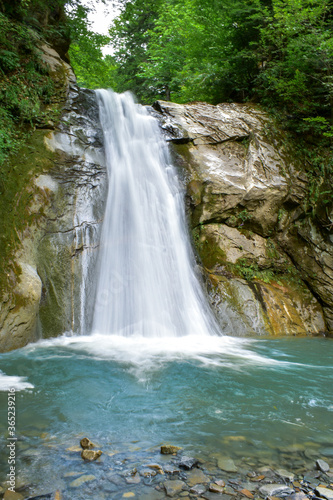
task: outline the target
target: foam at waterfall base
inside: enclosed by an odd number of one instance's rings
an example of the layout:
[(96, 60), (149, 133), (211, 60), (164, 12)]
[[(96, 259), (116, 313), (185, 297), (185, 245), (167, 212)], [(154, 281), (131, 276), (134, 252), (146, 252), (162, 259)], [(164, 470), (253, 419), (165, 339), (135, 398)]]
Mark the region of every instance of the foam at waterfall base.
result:
[(29, 389), (33, 389), (34, 387), (33, 385), (26, 381), (26, 377), (14, 376), (9, 376), (0, 371), (0, 391), (4, 391), (5, 392), (11, 390), (9, 389), (14, 389), (18, 391)]
[(144, 378), (146, 372), (157, 371), (170, 362), (194, 362), (210, 368), (223, 367), (238, 370), (254, 367), (268, 367), (288, 364), (285, 360), (281, 362), (257, 353), (255, 349), (256, 340), (223, 336), (208, 336), (190, 335), (182, 337), (171, 337), (149, 338), (138, 335), (127, 337), (120, 335), (105, 335), (96, 333), (88, 336), (73, 336), (69, 334), (54, 339), (42, 340), (24, 348), (28, 350), (49, 349), (49, 357), (60, 356), (59, 349), (55, 350), (51, 348), (60, 346), (78, 356), (84, 356), (98, 360), (107, 360), (119, 363), (139, 378)]

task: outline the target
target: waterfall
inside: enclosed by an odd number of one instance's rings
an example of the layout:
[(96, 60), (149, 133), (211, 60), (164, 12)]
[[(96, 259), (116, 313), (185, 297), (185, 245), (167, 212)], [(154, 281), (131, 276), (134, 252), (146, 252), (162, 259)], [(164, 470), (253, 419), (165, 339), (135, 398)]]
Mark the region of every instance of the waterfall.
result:
[(109, 187), (101, 238), (96, 298), (93, 321), (93, 332), (126, 336), (138, 335), (146, 337), (156, 337), (219, 334), (219, 328), (209, 307), (194, 270), (194, 260), (186, 225), (183, 195), (175, 169), (171, 163), (166, 142), (160, 133), (157, 122), (144, 107), (136, 104), (129, 93), (118, 95), (109, 90), (97, 90), (97, 96), (105, 145)]

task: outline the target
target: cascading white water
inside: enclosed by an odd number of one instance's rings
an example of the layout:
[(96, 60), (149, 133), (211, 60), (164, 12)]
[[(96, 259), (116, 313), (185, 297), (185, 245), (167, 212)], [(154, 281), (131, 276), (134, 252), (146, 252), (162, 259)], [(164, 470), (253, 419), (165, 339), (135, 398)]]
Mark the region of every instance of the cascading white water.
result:
[(166, 144), (159, 131), (157, 122), (143, 107), (136, 104), (129, 93), (119, 95), (108, 90), (98, 90), (97, 94), (104, 137), (109, 181), (108, 195), (102, 232), (96, 301), (93, 322), (93, 332), (126, 336), (137, 335), (151, 337), (219, 334), (219, 329), (193, 269), (193, 257), (186, 226), (183, 198), (175, 170), (171, 163)]

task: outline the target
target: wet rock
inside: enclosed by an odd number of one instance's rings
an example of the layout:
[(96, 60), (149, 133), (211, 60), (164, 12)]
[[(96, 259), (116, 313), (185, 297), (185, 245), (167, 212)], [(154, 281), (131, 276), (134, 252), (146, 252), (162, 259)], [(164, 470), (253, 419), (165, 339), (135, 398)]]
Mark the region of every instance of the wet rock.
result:
[(255, 476), (250, 478), (250, 481), (256, 482), (260, 482), (264, 479), (265, 479), (266, 476), (264, 475), (255, 475)]
[(182, 456), (180, 461), (179, 463), (179, 467), (189, 470), (193, 468), (194, 466), (198, 464), (198, 460), (192, 457), (184, 456)]
[(225, 481), (223, 480), (216, 480), (215, 483), (216, 484), (222, 487), (225, 487), (226, 485)]
[(224, 489), (224, 493), (230, 496), (237, 496), (237, 495), (235, 491), (231, 486), (227, 485), (226, 485)]
[[(291, 151), (277, 139), (273, 142), (264, 131), (270, 120), (266, 114), (255, 106), (232, 104), (220, 104), (215, 106), (204, 103), (180, 105), (159, 100), (154, 107), (159, 111), (162, 127), (166, 130), (168, 138), (175, 143), (176, 156), (181, 157), (180, 165), (187, 170), (188, 178), (187, 192), (193, 227), (196, 232), (196, 247), (207, 272), (215, 286), (220, 276), (230, 279), (241, 275), (234, 266), (243, 267), (244, 271), (253, 264), (260, 271), (270, 270), (273, 274), (282, 272), (287, 279), (291, 269), (295, 274), (301, 269), (302, 279), (311, 286), (298, 286), (293, 290), (280, 290), (280, 294), (276, 294), (274, 289), (267, 287), (260, 291), (260, 298), (253, 295), (246, 309), (229, 298), (224, 287), (217, 291), (212, 301), (228, 330), (234, 330), (239, 305), (240, 320), (245, 321), (245, 328), (238, 324), (238, 331), (249, 329), (249, 335), (256, 333), (304, 335), (323, 333), (333, 322), (333, 241), (328, 240), (327, 229), (318, 227), (319, 222), (312, 217), (306, 217), (302, 205), (306, 195), (308, 181), (301, 166), (296, 166), (296, 158), (292, 158)], [(282, 304), (283, 315), (280, 322), (278, 311)], [(255, 309), (259, 310), (260, 326), (257, 322)], [(227, 305), (220, 307), (219, 296), (223, 304), (227, 299)], [(251, 324), (256, 324), (256, 332), (251, 331)], [(265, 304), (269, 309), (266, 315)], [(287, 312), (283, 311), (286, 303)]]
[(252, 492), (256, 491), (258, 487), (258, 485), (254, 483), (245, 482), (241, 484), (240, 488)]
[(218, 460), (218, 468), (226, 472), (237, 472), (238, 469), (237, 468), (234, 462), (231, 458), (225, 457), (219, 457)]
[(161, 448), (161, 454), (175, 454), (183, 448), (177, 446), (171, 445), (162, 445)]
[(180, 473), (180, 469), (179, 468), (174, 466), (175, 465), (168, 464), (164, 466), (163, 469), (165, 473), (171, 475), (175, 475)]
[(327, 500), (333, 500), (333, 489), (331, 489), (324, 487), (318, 486), (315, 490), (315, 491), (321, 498), (325, 498)]
[(81, 439), (80, 444), (81, 448), (85, 450), (86, 449), (90, 449), (94, 447), (94, 445), (89, 439), (85, 437), (86, 438)]
[(98, 451), (86, 449), (84, 450), (82, 450), (81, 455), (82, 459), (89, 461), (94, 461), (98, 459), (102, 454), (102, 451), (100, 450), (96, 450)]
[(172, 497), (173, 497), (178, 494), (184, 489), (186, 489), (186, 485), (183, 481), (177, 480), (168, 480), (163, 483), (163, 484), (167, 496)]
[(140, 470), (140, 474), (141, 476), (146, 478), (153, 477), (157, 475), (157, 471), (152, 469), (146, 468)]
[(200, 483), (207, 483), (209, 482), (209, 478), (204, 474), (202, 470), (198, 469), (195, 469), (190, 471), (186, 474), (187, 476), (186, 483), (191, 487), (196, 485)]
[(209, 486), (209, 491), (213, 493), (223, 493), (224, 491), (224, 487), (220, 486), (215, 483), (211, 483)]
[(7, 489), (4, 494), (3, 499), (4, 500), (23, 500), (24, 498), (24, 496), (19, 493), (15, 492), (11, 492), (13, 491)]
[(201, 484), (197, 484), (197, 485), (192, 486), (190, 490), (190, 494), (191, 493), (199, 496), (206, 492), (206, 488), (205, 486)]
[(239, 492), (244, 496), (245, 496), (250, 499), (252, 499), (254, 497), (253, 493), (251, 493), (248, 489), (244, 488)]
[(21, 272), (19, 275), (19, 280), (13, 291), (12, 297), (3, 303), (0, 300), (0, 352), (4, 352), (19, 348), (36, 339), (37, 316), (41, 299), (42, 283), (35, 267), (25, 262), (19, 262), (19, 268)]
[(324, 448), (320, 450), (321, 454), (325, 456), (326, 457), (333, 457), (333, 447), (326, 447), (328, 448)]
[(283, 496), (290, 495), (294, 493), (294, 490), (284, 484), (267, 484), (260, 487), (259, 491), (263, 496), (267, 497), (276, 496), (278, 497)]
[(329, 467), (328, 463), (321, 459), (318, 459), (316, 462), (316, 466), (318, 470), (325, 473), (329, 471), (330, 467)]
[(200, 496), (206, 500), (230, 500), (230, 496), (225, 494), (218, 494), (211, 492), (208, 491), (204, 493)]
[(286, 481), (291, 482), (293, 481), (295, 476), (294, 474), (289, 472), (284, 469), (276, 469), (275, 472), (280, 478)]
[(157, 464), (149, 464), (145, 465), (146, 468), (150, 468), (151, 469), (156, 470), (156, 472), (163, 475), (164, 473), (164, 471), (161, 465)]
[(139, 473), (136, 473), (129, 477), (125, 477), (126, 483), (131, 484), (137, 484), (141, 482), (141, 479)]
[(87, 482), (93, 481), (97, 479), (96, 478), (94, 475), (84, 475), (82, 476), (81, 476), (72, 482), (70, 483), (70, 487), (76, 488)]
[(107, 474), (107, 479), (115, 485), (119, 487), (123, 486), (124, 485), (124, 481), (123, 480), (118, 474), (110, 473), (111, 474)]

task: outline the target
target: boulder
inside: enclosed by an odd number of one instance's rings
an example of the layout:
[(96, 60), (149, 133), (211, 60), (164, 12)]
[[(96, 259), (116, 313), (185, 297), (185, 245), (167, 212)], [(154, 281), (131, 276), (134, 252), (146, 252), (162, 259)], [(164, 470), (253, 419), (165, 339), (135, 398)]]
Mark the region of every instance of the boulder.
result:
[(19, 265), (20, 273), (18, 277), (18, 282), (11, 297), (9, 295), (4, 298), (3, 307), (0, 313), (0, 352), (4, 352), (19, 348), (36, 339), (36, 334), (37, 318), (42, 289), (42, 283), (35, 268), (28, 264), (21, 262)]

